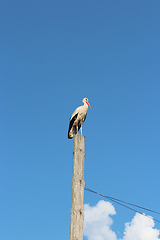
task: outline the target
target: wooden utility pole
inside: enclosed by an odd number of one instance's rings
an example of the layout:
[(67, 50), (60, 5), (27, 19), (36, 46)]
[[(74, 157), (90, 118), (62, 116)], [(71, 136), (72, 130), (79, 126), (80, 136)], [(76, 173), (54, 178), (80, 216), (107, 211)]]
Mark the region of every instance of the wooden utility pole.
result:
[(73, 169), (72, 188), (72, 197), (71, 212), (71, 216), (70, 235), (70, 240), (83, 240), (83, 227), (84, 213), (83, 209), (84, 189), (84, 159), (85, 155), (84, 150), (84, 142), (85, 140), (83, 135), (77, 134), (74, 138), (74, 142), (73, 161)]

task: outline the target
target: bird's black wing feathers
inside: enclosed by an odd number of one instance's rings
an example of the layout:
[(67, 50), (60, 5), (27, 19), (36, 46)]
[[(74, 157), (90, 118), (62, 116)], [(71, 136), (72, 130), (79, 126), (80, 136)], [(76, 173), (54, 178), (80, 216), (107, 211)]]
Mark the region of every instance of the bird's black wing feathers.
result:
[(78, 114), (78, 113), (74, 115), (72, 119), (70, 119), (70, 121), (68, 133), (68, 139), (69, 137), (69, 133), (73, 125), (73, 124), (77, 118)]
[[(78, 122), (78, 132), (81, 126), (80, 122)], [(83, 119), (83, 123), (85, 121), (87, 114), (87, 112), (84, 118)]]

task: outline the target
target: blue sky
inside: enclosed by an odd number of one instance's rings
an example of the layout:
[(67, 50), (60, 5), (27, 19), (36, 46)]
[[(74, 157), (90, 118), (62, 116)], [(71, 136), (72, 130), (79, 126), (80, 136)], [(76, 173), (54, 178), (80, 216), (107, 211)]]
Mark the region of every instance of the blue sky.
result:
[[(69, 239), (70, 229), (70, 223), (73, 140), (68, 140), (67, 135), (69, 119), (75, 108), (81, 105), (84, 97), (88, 98), (92, 108), (88, 110), (88, 115), (83, 127), (83, 133), (85, 137), (85, 186), (104, 194), (143, 206), (160, 212), (160, 194), (159, 190), (160, 180), (159, 174), (160, 164), (160, 115), (159, 110), (160, 96), (160, 1), (137, 0), (133, 1), (59, 1), (43, 0), (39, 1), (1, 0), (1, 74), (0, 86), (1, 114), (1, 147), (0, 178), (1, 186), (0, 203), (1, 226), (0, 239), (5, 240), (18, 240)], [(112, 228), (118, 237), (122, 237), (126, 222), (130, 222), (136, 214), (114, 204), (116, 215), (112, 216), (113, 221)], [(84, 203), (94, 206), (102, 199), (96, 195), (85, 192)], [(155, 227), (160, 229), (160, 225), (155, 222)], [(154, 218), (160, 218), (153, 214)]]

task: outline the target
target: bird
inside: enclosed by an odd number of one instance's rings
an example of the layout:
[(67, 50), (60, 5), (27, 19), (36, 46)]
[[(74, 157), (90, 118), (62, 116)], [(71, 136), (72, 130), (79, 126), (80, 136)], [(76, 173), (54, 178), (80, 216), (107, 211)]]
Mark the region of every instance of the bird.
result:
[(88, 105), (91, 109), (91, 106), (90, 106), (88, 98), (83, 98), (82, 102), (85, 104), (81, 106), (76, 109), (73, 113), (70, 118), (68, 133), (68, 139), (72, 139), (78, 132), (81, 127), (81, 136), (82, 134), (82, 125), (84, 122), (86, 118), (87, 115)]

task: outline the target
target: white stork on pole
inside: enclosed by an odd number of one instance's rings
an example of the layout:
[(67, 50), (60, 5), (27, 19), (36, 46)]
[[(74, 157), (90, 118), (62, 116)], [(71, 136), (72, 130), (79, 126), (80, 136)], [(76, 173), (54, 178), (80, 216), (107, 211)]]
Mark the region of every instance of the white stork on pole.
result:
[(88, 105), (91, 109), (91, 107), (87, 98), (85, 98), (81, 101), (85, 104), (81, 106), (76, 109), (73, 113), (70, 119), (68, 134), (68, 138), (70, 139), (74, 137), (78, 132), (81, 127), (81, 136), (82, 134), (82, 125), (86, 118), (87, 115)]

